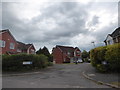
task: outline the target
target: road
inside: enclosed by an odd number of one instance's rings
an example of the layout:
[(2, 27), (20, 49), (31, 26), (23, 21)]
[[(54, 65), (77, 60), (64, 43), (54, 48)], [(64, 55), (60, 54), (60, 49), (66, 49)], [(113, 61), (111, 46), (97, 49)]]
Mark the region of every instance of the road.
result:
[(3, 77), (3, 83), (2, 81), (3, 88), (110, 88), (110, 87), (98, 84), (83, 77), (82, 72), (87, 70), (88, 69), (92, 68), (90, 64), (82, 63), (84, 64), (57, 64), (46, 69), (38, 71), (41, 73), (32, 74), (28, 75), (12, 76)]

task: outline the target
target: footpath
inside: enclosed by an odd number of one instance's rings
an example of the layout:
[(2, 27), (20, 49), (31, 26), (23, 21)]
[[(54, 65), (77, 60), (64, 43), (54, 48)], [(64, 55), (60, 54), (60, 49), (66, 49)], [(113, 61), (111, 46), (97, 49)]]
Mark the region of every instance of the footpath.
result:
[(87, 66), (88, 68), (84, 71), (82, 72), (84, 73), (82, 73), (84, 77), (95, 82), (99, 84), (101, 84), (109, 86), (113, 88), (120, 88), (120, 73), (100, 73), (96, 70), (95, 69), (95, 68), (90, 65), (92, 64), (88, 64)]

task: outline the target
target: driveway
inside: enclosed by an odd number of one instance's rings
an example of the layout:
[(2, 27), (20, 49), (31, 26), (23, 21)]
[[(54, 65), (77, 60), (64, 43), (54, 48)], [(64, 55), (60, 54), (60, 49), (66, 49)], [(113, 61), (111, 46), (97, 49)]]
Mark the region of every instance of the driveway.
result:
[(87, 70), (88, 69), (93, 67), (90, 64), (86, 63), (82, 63), (80, 64), (57, 64), (53, 66), (47, 68), (43, 70), (40, 70), (39, 73), (28, 74), (15, 76), (9, 76), (3, 77), (3, 81), (2, 84), (3, 88), (110, 88), (110, 87), (98, 84), (83, 77), (82, 72)]

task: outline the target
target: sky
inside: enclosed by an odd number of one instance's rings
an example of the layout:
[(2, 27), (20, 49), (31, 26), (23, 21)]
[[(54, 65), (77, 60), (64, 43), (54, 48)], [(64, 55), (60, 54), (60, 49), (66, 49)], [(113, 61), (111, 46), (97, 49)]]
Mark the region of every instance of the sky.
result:
[(45, 2), (33, 0), (34, 1), (29, 2), (25, 0), (17, 1), (11, 1), (3, 0), (0, 4), (0, 13), (1, 11), (0, 18), (1, 23), (0, 29), (9, 29), (13, 35), (16, 39), (17, 40), (26, 43), (33, 43), (37, 51), (41, 47), (46, 46), (49, 50), (51, 52), (53, 47), (57, 45), (69, 46), (78, 47), (82, 50), (86, 50), (88, 51), (94, 48), (94, 45), (90, 42), (94, 42), (96, 47), (105, 45), (103, 41), (104, 41), (108, 34), (112, 33), (118, 26), (118, 4), (117, 0), (113, 1), (103, 1), (95, 0), (97, 1), (91, 0), (86, 0), (82, 1), (78, 0), (70, 1), (48, 1), (46, 0)]

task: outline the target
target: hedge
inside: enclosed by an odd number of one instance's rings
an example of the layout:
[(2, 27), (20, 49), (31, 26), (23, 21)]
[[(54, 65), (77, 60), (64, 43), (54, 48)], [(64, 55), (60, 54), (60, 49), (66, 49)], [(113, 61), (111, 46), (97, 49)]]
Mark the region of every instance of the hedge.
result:
[(111, 45), (99, 47), (95, 48), (90, 51), (90, 55), (91, 63), (98, 71), (103, 72), (120, 72), (120, 54), (119, 56), (120, 50), (120, 44), (113, 44), (115, 45)]
[[(48, 57), (44, 55), (40, 54), (42, 55), (36, 55), (30, 54), (32, 55), (24, 54), (18, 54), (16, 55), (2, 55), (2, 70), (5, 71), (19, 71), (26, 70), (39, 69), (44, 68), (48, 66), (50, 62), (48, 62)], [(32, 64), (30, 64), (24, 65), (23, 62), (32, 62)]]

